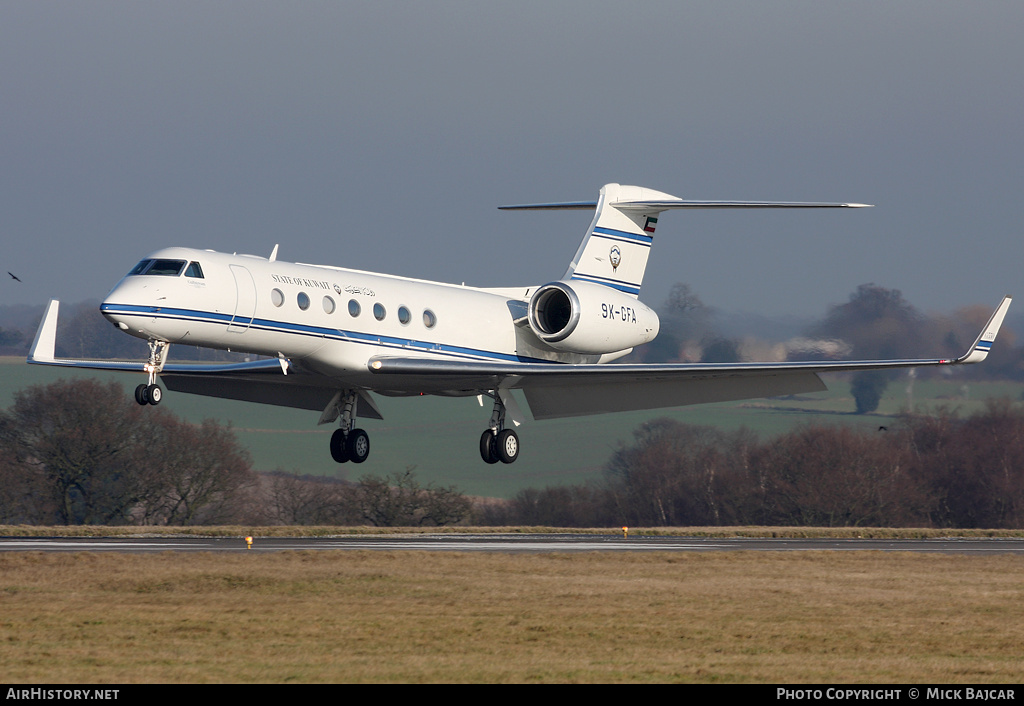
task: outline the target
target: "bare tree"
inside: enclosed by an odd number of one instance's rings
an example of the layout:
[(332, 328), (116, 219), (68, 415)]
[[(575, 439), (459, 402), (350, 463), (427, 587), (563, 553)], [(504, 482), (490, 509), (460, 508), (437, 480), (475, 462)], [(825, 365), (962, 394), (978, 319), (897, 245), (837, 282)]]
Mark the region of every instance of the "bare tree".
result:
[(353, 515), (359, 517), (361, 521), (374, 526), (438, 526), (455, 524), (469, 517), (472, 503), (453, 487), (437, 488), (431, 485), (422, 488), (415, 478), (413, 468), (409, 467), (402, 475), (378, 477), (364, 476), (346, 494)]
[(198, 426), (172, 418), (166, 418), (137, 456), (138, 465), (148, 468), (145, 474), (150, 482), (147, 496), (139, 499), (139, 511), (146, 524), (188, 525), (232, 522), (245, 510), (245, 491), (256, 488), (256, 479), (248, 453), (239, 447), (231, 430), (208, 419)]
[(30, 387), (16, 393), (13, 408), (0, 416), (0, 471), (10, 482), (1, 496), (6, 514), (62, 524), (119, 524), (140, 522), (186, 524), (226, 520), (238, 515), (244, 490), (255, 482), (247, 454), (239, 448), (230, 430), (208, 421), (199, 426), (188, 424), (159, 409), (142, 409), (125, 395), (120, 385), (87, 379)]
[[(852, 347), (852, 357), (859, 359), (883, 359), (920, 356), (923, 349), (932, 338), (932, 330), (925, 318), (905, 300), (899, 290), (888, 289), (871, 284), (862, 284), (846, 303), (830, 307), (826, 317), (810, 329), (809, 335), (816, 337), (841, 339)], [(856, 401), (858, 414), (876, 410), (881, 397), (894, 375), (892, 371), (857, 372), (852, 378), (851, 391)]]
[(301, 525), (340, 525), (357, 524), (357, 519), (351, 516), (347, 494), (350, 490), (348, 482), (333, 478), (307, 475), (301, 476), (280, 471), (276, 471), (266, 475), (266, 513), (272, 524)]
[(142, 479), (132, 454), (142, 438), (151, 433), (156, 417), (143, 415), (131, 405), (120, 386), (113, 383), (104, 385), (95, 380), (79, 380), (32, 387), (15, 393), (15, 402), (10, 412), (3, 416), (3, 434), (13, 461), (26, 476), (35, 476), (34, 483), (47, 489), (55, 520), (60, 523), (115, 524), (129, 521), (131, 510), (142, 491)]

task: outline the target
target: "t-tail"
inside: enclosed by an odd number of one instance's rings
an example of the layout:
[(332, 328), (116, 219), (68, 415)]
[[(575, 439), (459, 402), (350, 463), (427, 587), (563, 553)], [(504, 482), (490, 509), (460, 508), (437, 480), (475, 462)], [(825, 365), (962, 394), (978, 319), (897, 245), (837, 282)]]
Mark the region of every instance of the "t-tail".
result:
[(607, 286), (638, 298), (661, 209), (654, 204), (678, 198), (646, 188), (608, 184), (601, 189), (594, 219), (562, 279), (583, 280)]
[(850, 203), (717, 201), (684, 200), (674, 196), (647, 188), (611, 183), (601, 188), (597, 202), (567, 202), (532, 204), (499, 207), (506, 210), (538, 210), (595, 209), (594, 218), (566, 271), (563, 280), (581, 280), (609, 287), (635, 298), (639, 295), (660, 215), (664, 210), (710, 208), (840, 208), (863, 207), (867, 205)]

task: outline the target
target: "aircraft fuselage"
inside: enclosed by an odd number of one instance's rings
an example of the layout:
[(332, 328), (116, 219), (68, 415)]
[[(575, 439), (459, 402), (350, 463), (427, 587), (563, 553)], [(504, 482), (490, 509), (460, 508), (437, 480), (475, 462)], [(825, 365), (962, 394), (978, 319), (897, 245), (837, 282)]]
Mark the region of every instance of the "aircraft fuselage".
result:
[[(174, 246), (152, 253), (139, 264), (153, 261), (148, 273), (128, 274), (114, 287), (101, 305), (102, 314), (126, 332), (139, 338), (281, 357), (356, 386), (369, 385), (368, 360), (377, 356), (426, 357), (445, 360), (592, 363), (619, 356), (583, 355), (552, 350), (525, 328), (513, 324), (536, 288), (486, 289), (410, 279), (341, 268), (302, 264)], [(151, 274), (160, 265), (167, 274)]]

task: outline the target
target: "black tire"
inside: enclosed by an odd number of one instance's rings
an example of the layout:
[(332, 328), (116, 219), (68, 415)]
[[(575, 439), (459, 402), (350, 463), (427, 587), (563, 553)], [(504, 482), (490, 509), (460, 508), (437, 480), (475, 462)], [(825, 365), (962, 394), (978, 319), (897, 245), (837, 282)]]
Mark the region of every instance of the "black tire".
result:
[(364, 430), (358, 429), (354, 429), (348, 435), (346, 442), (346, 450), (350, 460), (354, 463), (362, 463), (367, 459), (370, 451), (370, 444), (368, 435)]
[(147, 391), (147, 384), (139, 384), (135, 389), (135, 399), (138, 404), (143, 406), (148, 404)]
[(147, 385), (145, 395), (147, 400), (150, 405), (158, 405), (162, 399), (162, 390), (157, 384)]
[(346, 443), (346, 436), (343, 430), (339, 429), (332, 434), (330, 445), (330, 450), (333, 460), (338, 463), (346, 463), (349, 459)]
[(482, 459), (489, 464), (494, 464), (498, 462), (498, 458), (495, 446), (495, 435), (490, 429), (486, 429), (483, 433), (480, 439), (480, 451)]
[(499, 460), (506, 464), (511, 464), (518, 458), (520, 448), (517, 434), (511, 429), (506, 429), (498, 433), (495, 442), (495, 451)]

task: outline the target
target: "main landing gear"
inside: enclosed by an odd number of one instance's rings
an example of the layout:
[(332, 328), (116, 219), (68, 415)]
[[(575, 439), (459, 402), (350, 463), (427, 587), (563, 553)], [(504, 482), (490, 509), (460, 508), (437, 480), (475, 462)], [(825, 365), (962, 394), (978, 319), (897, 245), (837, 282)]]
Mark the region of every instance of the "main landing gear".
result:
[(332, 457), (337, 463), (344, 463), (350, 461), (354, 463), (362, 463), (369, 457), (370, 443), (368, 435), (363, 429), (353, 429), (356, 418), (356, 407), (359, 397), (353, 392), (346, 392), (341, 400), (341, 412), (338, 429), (333, 433), (330, 443), (330, 449)]
[(518, 458), (520, 449), (518, 437), (514, 430), (504, 428), (505, 420), (505, 405), (496, 391), (492, 396), (494, 400), (494, 405), (489, 426), (482, 434), (480, 440), (480, 453), (483, 460), (489, 464), (494, 464), (500, 461), (506, 464), (511, 464)]
[(139, 384), (135, 390), (135, 400), (140, 405), (158, 405), (162, 399), (162, 389), (156, 384)]
[(161, 402), (163, 391), (156, 382), (157, 376), (162, 370), (166, 359), (169, 346), (168, 342), (150, 339), (149, 343), (150, 353), (149, 360), (144, 368), (148, 375), (148, 382), (137, 386), (134, 393), (136, 402), (140, 405), (157, 405)]

